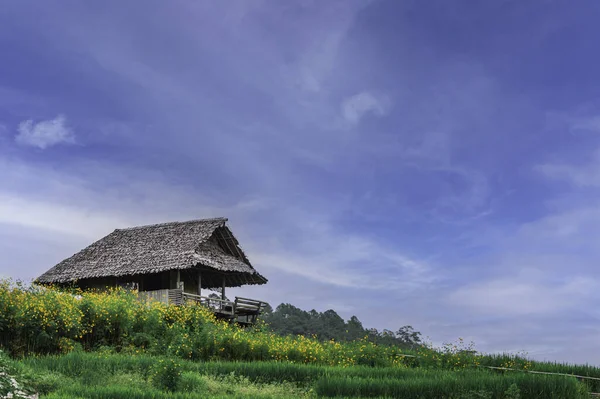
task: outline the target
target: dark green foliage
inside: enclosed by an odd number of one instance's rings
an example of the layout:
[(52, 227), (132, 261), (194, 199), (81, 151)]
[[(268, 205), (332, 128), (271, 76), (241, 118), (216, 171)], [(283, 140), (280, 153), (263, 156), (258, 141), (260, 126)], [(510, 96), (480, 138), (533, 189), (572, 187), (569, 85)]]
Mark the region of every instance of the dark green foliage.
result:
[(58, 389), (65, 381), (65, 376), (59, 373), (53, 372), (43, 372), (37, 374), (33, 380), (31, 384), (31, 389), (40, 394), (45, 395)]
[(504, 393), (505, 399), (520, 399), (521, 397), (520, 390), (516, 383), (512, 383), (509, 387)]
[(176, 391), (181, 379), (181, 366), (175, 361), (171, 359), (161, 359), (156, 362), (153, 368), (152, 382), (155, 388), (165, 391), (170, 392)]
[(352, 316), (349, 320), (346, 325), (347, 337), (348, 340), (359, 340), (365, 336), (365, 330), (361, 322), (356, 316)]
[(392, 345), (404, 348), (415, 348), (421, 344), (420, 333), (415, 331), (411, 326), (403, 326), (396, 332), (386, 330), (379, 332), (374, 329), (366, 330), (356, 316), (352, 316), (346, 323), (333, 309), (320, 313), (315, 310), (307, 311), (302, 310), (290, 304), (280, 304), (273, 312), (270, 306), (260, 318), (268, 324), (268, 328), (279, 335), (302, 335), (308, 337), (314, 336), (318, 339), (324, 341), (332, 339), (336, 341), (352, 341), (361, 339), (368, 335), (370, 341), (383, 345)]
[(206, 381), (196, 372), (186, 372), (182, 374), (180, 380), (179, 379), (178, 391), (183, 392), (192, 393), (202, 393), (206, 391), (207, 387)]
[(421, 333), (414, 330), (411, 325), (401, 327), (395, 334), (395, 337), (405, 344), (411, 345), (411, 348), (417, 346), (421, 343)]
[(151, 348), (156, 345), (156, 338), (151, 335), (147, 333), (142, 332), (138, 332), (133, 334), (131, 338), (131, 343), (136, 347), (142, 349), (147, 349)]

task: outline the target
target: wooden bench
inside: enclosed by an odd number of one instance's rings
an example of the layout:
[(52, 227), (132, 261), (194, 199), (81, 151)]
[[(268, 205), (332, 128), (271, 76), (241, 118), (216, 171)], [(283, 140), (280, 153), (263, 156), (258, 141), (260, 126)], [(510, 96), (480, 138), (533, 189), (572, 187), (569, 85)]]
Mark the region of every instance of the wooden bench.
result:
[(255, 323), (257, 318), (264, 310), (267, 305), (267, 302), (246, 298), (240, 297), (236, 297), (234, 303), (234, 314), (236, 318), (236, 322), (243, 325), (251, 325)]

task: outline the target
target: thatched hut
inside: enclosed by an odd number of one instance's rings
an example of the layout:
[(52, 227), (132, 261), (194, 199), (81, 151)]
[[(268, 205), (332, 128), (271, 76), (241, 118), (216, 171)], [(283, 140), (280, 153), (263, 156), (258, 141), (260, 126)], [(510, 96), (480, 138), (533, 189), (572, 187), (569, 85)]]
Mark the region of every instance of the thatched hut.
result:
[(255, 270), (242, 250), (232, 232), (226, 224), (227, 218), (216, 218), (158, 224), (122, 229), (118, 229), (74, 255), (64, 260), (37, 278), (37, 284), (68, 285), (75, 285), (82, 288), (100, 288), (135, 284), (140, 292), (153, 292), (160, 296), (169, 296), (169, 291), (182, 292), (193, 298), (200, 297), (202, 289), (219, 289), (224, 300), (226, 287), (237, 287), (250, 284), (265, 284), (268, 280)]

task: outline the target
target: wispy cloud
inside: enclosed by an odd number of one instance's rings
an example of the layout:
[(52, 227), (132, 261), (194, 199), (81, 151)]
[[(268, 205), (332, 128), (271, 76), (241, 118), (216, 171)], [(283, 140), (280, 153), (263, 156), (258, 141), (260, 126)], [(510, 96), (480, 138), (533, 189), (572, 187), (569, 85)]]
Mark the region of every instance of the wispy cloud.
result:
[[(547, 129), (571, 133), (568, 144), (564, 151), (556, 149), (553, 154), (553, 160), (549, 162), (537, 163), (532, 167), (535, 172), (549, 180), (553, 180), (570, 184), (574, 189), (600, 187), (600, 135), (600, 116), (595, 112), (590, 112), (590, 105), (583, 107), (575, 107), (574, 111), (562, 113), (552, 113), (547, 116)], [(574, 154), (571, 146), (578, 149)], [(593, 110), (596, 111), (598, 105), (594, 104)]]
[(600, 151), (599, 149), (589, 161), (581, 164), (567, 163), (547, 163), (536, 165), (533, 169), (547, 178), (564, 182), (577, 187), (600, 187)]
[[(175, 185), (159, 175), (141, 170), (116, 168), (108, 164), (101, 165), (89, 163), (75, 167), (73, 171), (59, 173), (17, 163), (3, 162), (5, 184), (0, 189), (0, 233), (5, 229), (19, 228), (46, 234), (58, 234), (75, 243), (69, 252), (78, 250), (83, 241), (90, 243), (116, 228), (172, 220), (184, 220), (202, 217), (225, 216), (230, 218), (233, 227), (254, 263), (261, 268), (275, 270), (330, 286), (364, 289), (375, 289), (391, 292), (395, 290), (414, 291), (436, 281), (430, 265), (424, 260), (415, 259), (399, 250), (387, 247), (363, 235), (342, 231), (332, 221), (341, 210), (308, 203), (309, 209), (293, 209), (279, 200), (264, 198), (246, 198), (226, 204), (205, 196), (195, 188)], [(113, 180), (114, 188), (110, 190), (97, 190), (95, 185), (86, 183), (77, 171), (85, 170), (85, 176), (100, 181), (118, 173), (125, 174), (137, 182)], [(59, 199), (68, 196), (68, 204)], [(171, 206), (178, 203), (177, 210)]]
[(341, 110), (343, 118), (352, 125), (357, 125), (363, 117), (369, 114), (380, 117), (385, 115), (389, 110), (391, 105), (389, 98), (380, 94), (376, 94), (366, 91), (364, 91), (344, 99), (341, 105)]
[(572, 119), (570, 129), (573, 132), (587, 131), (588, 132), (596, 132), (596, 133), (600, 132), (600, 116), (591, 116), (593, 117), (577, 118)]
[(116, 218), (112, 215), (74, 206), (58, 203), (45, 202), (40, 200), (29, 200), (20, 195), (11, 196), (0, 193), (0, 225), (8, 225), (41, 230), (51, 234), (65, 234), (77, 237), (85, 237), (90, 240), (105, 234), (118, 226), (128, 226), (126, 219)]
[(561, 314), (569, 310), (577, 309), (595, 297), (595, 289), (597, 282), (594, 278), (584, 277), (566, 277), (564, 281), (558, 282), (547, 281), (541, 271), (528, 276), (527, 272), (522, 272), (513, 278), (504, 277), (474, 284), (461, 288), (449, 295), (448, 299), (451, 304), (474, 311), (480, 314), (492, 314), (498, 317), (528, 315), (543, 316)]
[(18, 133), (15, 137), (15, 141), (19, 144), (29, 146), (37, 147), (41, 149), (45, 149), (62, 143), (67, 144), (73, 144), (75, 141), (74, 131), (66, 125), (66, 119), (64, 115), (59, 115), (54, 119), (35, 122), (32, 120), (27, 120), (20, 123), (18, 127)]
[(274, 269), (279, 269), (291, 274), (301, 276), (313, 281), (335, 286), (367, 290), (376, 290), (389, 293), (402, 289), (405, 293), (414, 292), (425, 287), (432, 288), (439, 279), (434, 273), (432, 267), (425, 261), (412, 259), (399, 251), (382, 246), (363, 237), (349, 235), (340, 232), (336, 233), (329, 235), (318, 235), (313, 238), (320, 242), (320, 249), (313, 247), (307, 251), (278, 248), (273, 248), (267, 253), (258, 253), (257, 260), (262, 264)]

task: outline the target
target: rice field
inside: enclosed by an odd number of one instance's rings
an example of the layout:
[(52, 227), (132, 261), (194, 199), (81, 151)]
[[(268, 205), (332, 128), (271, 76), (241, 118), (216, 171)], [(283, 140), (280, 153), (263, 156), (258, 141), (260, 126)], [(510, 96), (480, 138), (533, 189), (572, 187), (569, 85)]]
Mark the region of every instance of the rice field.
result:
[(17, 373), (22, 376), (32, 389), (49, 398), (182, 398), (203, 397), (320, 398), (335, 397), (358, 398), (492, 398), (497, 399), (524, 398), (589, 398), (588, 388), (574, 378), (561, 376), (529, 375), (522, 373), (501, 374), (481, 369), (466, 369), (458, 371), (415, 368), (377, 368), (365, 366), (342, 367), (294, 364), (285, 362), (199, 362), (148, 355), (128, 355), (112, 353), (92, 353), (77, 351), (65, 355), (33, 356), (14, 363)]

